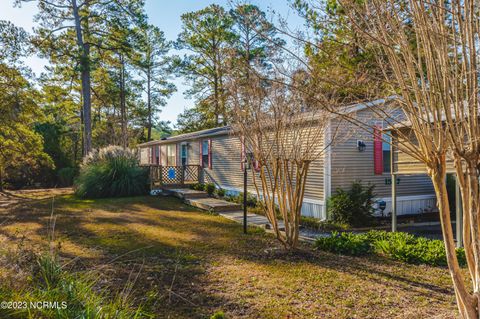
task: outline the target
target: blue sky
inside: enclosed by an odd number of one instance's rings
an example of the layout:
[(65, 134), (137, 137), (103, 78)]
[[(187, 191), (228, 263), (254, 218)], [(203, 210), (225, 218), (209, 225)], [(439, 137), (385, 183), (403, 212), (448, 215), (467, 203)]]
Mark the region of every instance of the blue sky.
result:
[[(167, 40), (175, 40), (178, 34), (181, 30), (181, 22), (180, 18), (181, 14), (201, 9), (212, 3), (217, 3), (227, 8), (231, 8), (231, 1), (227, 0), (222, 1), (196, 0), (146, 0), (146, 10), (149, 17), (150, 23), (155, 25), (165, 32)], [(24, 3), (21, 8), (13, 8), (13, 0), (0, 0), (0, 19), (5, 20), (9, 20), (15, 24), (24, 28), (30, 32), (34, 26), (33, 17), (37, 11), (36, 6), (36, 2)], [(292, 28), (300, 27), (303, 23), (302, 19), (298, 17), (290, 6), (290, 0), (258, 0), (249, 2), (258, 6), (265, 11), (271, 16), (280, 15), (288, 21)], [(185, 99), (183, 93), (187, 88), (182, 78), (176, 78), (174, 82), (177, 86), (178, 90), (169, 100), (161, 114), (161, 119), (171, 121), (173, 125), (176, 121), (177, 115), (194, 104), (193, 100)], [(24, 62), (32, 68), (37, 75), (42, 72), (46, 62), (36, 57), (31, 57)]]

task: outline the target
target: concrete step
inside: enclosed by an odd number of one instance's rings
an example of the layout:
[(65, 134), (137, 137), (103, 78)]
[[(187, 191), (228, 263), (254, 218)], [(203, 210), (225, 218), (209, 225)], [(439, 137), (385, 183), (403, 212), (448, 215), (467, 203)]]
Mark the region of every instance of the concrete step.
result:
[(164, 192), (166, 192), (178, 198), (185, 200), (190, 199), (205, 198), (209, 197), (207, 193), (203, 191), (199, 191), (191, 189), (185, 188), (180, 188), (176, 189), (165, 189)]
[(185, 203), (190, 205), (204, 210), (217, 212), (234, 211), (241, 209), (241, 205), (223, 200), (218, 199), (214, 198), (196, 198), (192, 199), (185, 199)]

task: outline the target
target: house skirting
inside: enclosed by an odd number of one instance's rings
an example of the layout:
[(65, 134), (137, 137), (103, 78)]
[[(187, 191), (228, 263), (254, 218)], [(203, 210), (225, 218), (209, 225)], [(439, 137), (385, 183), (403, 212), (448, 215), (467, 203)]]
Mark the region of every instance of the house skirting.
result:
[[(419, 214), (426, 211), (430, 211), (436, 208), (436, 196), (433, 194), (426, 195), (400, 196), (397, 197), (397, 215)], [(389, 214), (392, 210), (392, 201), (391, 197), (378, 198), (378, 200), (382, 200), (386, 202), (386, 209), (384, 210), (384, 214)], [(380, 215), (381, 211), (377, 210), (375, 215)]]
[[(419, 214), (425, 211), (430, 211), (436, 207), (436, 197), (432, 193), (427, 195), (401, 196), (397, 196), (397, 215)], [(301, 212), (303, 216), (317, 218), (324, 221), (327, 217), (327, 213), (325, 201), (306, 198), (304, 198)], [(382, 200), (386, 202), (386, 208), (384, 211), (384, 215), (391, 213), (391, 197), (377, 198), (378, 202)], [(242, 191), (241, 189), (224, 187), (228, 194), (236, 195)], [(377, 209), (375, 213), (376, 215), (380, 215), (381, 211)]]

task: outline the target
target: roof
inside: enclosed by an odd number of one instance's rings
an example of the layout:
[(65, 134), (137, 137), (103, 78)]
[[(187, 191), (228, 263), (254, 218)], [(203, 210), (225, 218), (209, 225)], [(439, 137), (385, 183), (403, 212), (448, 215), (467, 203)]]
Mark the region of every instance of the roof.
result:
[[(221, 135), (226, 135), (232, 132), (231, 126), (227, 125), (222, 127), (213, 128), (189, 133), (182, 134), (161, 139), (162, 140), (155, 140), (140, 144), (137, 146), (140, 147), (162, 144), (167, 144), (172, 142), (189, 140), (214, 136)], [(375, 106), (382, 105), (389, 101), (393, 100), (397, 98), (396, 96), (389, 96), (391, 97), (384, 98), (362, 103), (358, 103), (350, 105), (344, 106), (344, 109), (339, 113), (346, 114), (356, 112)]]
[(164, 139), (151, 141), (137, 145), (140, 147), (145, 146), (161, 144), (166, 144), (172, 142), (179, 141), (188, 140), (213, 136), (218, 135), (225, 135), (231, 132), (231, 126), (224, 126), (222, 127), (212, 128), (194, 132), (182, 134), (165, 138)]

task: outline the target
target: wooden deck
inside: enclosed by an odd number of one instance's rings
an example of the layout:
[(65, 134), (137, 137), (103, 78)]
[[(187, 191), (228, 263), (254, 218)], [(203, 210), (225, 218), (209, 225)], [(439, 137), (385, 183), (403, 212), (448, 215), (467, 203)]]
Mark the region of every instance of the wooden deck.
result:
[(183, 187), (201, 182), (202, 170), (201, 166), (197, 165), (170, 166), (154, 165), (148, 165), (150, 172), (150, 182), (152, 190), (156, 189), (160, 189), (168, 187)]

